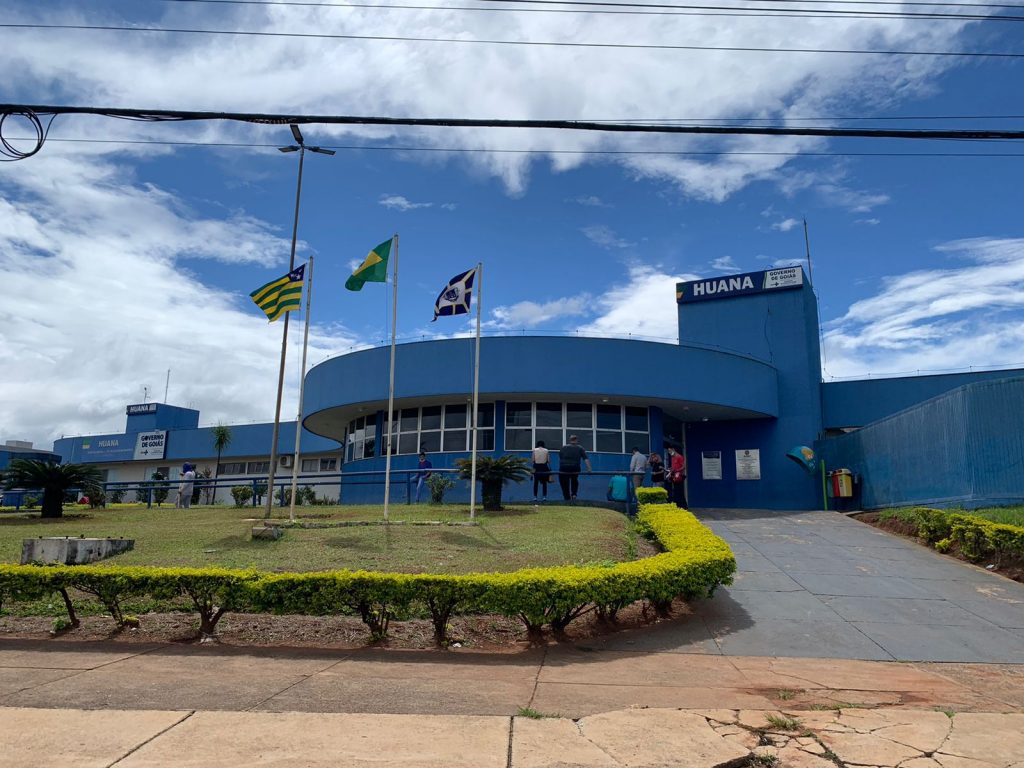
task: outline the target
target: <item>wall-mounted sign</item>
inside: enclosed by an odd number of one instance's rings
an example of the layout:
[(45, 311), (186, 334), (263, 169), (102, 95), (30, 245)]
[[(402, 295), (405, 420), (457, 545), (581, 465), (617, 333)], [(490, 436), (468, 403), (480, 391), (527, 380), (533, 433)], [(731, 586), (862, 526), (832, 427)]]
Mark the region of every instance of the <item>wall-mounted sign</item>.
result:
[(151, 431), (149, 432), (142, 432), (137, 435), (133, 459), (138, 460), (161, 460), (165, 457), (166, 441), (167, 431)]
[(705, 480), (722, 480), (722, 466), (721, 451), (701, 451), (702, 467), (702, 478)]
[(152, 403), (128, 405), (126, 410), (127, 416), (135, 415), (156, 413), (158, 403)]
[(733, 297), (773, 290), (795, 288), (803, 285), (803, 272), (801, 266), (790, 267), (723, 277), (677, 283), (676, 289), (677, 303), (681, 303)]
[(122, 435), (102, 435), (82, 438), (78, 446), (72, 448), (71, 462), (107, 462), (128, 460), (132, 458), (132, 445), (129, 438)]
[(760, 466), (759, 449), (744, 449), (736, 451), (736, 474), (737, 480), (761, 480)]

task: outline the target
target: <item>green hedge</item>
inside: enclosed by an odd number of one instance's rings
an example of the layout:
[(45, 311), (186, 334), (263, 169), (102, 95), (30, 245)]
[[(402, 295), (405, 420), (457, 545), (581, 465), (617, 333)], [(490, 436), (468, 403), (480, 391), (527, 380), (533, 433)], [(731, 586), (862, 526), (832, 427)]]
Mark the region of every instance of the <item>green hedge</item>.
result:
[(994, 560), (998, 564), (1004, 559), (1024, 559), (1024, 527), (998, 523), (968, 514), (921, 507), (884, 510), (879, 514), (882, 520), (896, 519), (913, 526), (915, 535), (941, 552), (946, 552), (954, 547), (969, 560), (978, 561), (983, 559)]
[(655, 504), (666, 503), (669, 501), (667, 489), (661, 487), (641, 487), (636, 489), (637, 500), (641, 504)]
[[(273, 574), (210, 568), (195, 569), (104, 566), (66, 566), (0, 565), (0, 599), (28, 600), (74, 588), (96, 596), (119, 625), (126, 622), (121, 606), (126, 598), (146, 595), (158, 599), (188, 598), (199, 616), (202, 635), (212, 635), (220, 618), (229, 611), (316, 615), (356, 613), (367, 625), (374, 640), (386, 636), (390, 621), (417, 611), (430, 613), (438, 643), (446, 643), (448, 623), (453, 614), (492, 613), (521, 618), (530, 633), (539, 633), (546, 624), (558, 631), (591, 609), (610, 619), (622, 607), (642, 599), (662, 608), (678, 596), (688, 599), (710, 596), (718, 585), (730, 583), (737, 564), (728, 545), (688, 512), (670, 504), (641, 504), (637, 519), (639, 527), (660, 542), (666, 551), (652, 557), (605, 566), (566, 566), (526, 569), (513, 572), (457, 575), (406, 574), (354, 571)], [(74, 611), (67, 600), (72, 621)]]

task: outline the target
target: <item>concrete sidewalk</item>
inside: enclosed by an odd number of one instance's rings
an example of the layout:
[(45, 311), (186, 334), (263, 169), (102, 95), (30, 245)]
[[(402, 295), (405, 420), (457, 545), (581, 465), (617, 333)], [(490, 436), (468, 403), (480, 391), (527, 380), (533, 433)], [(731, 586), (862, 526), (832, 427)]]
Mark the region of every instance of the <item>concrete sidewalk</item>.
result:
[(584, 650), (559, 646), (516, 654), (234, 648), (222, 646), (0, 640), (0, 766), (100, 768), (274, 766), (409, 768), (547, 768), (653, 766), (708, 767), (765, 764), (773, 755), (781, 768), (833, 768), (837, 765), (928, 768), (1024, 768), (1024, 667), (1010, 665), (932, 664)]

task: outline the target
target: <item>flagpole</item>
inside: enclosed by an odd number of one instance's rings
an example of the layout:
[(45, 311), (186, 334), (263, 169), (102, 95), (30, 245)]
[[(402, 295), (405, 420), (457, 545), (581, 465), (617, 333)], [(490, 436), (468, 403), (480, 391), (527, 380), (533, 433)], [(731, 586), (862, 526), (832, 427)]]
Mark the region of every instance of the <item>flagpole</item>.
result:
[[(278, 457), (278, 442), (280, 423), (280, 417), (285, 370), (290, 313), (285, 312), (284, 322), (274, 423), (272, 433), (272, 441), (268, 473), (267, 498), (264, 513), (264, 518), (269, 519), (272, 513), (274, 489), (274, 482)], [(296, 195), (296, 199), (290, 255), (289, 273), (295, 269), (295, 256), (304, 160), (305, 146), (301, 144)]]
[(387, 523), (389, 519), (390, 480), (392, 449), (392, 436), (395, 432), (394, 415), (395, 358), (397, 313), (399, 237), (397, 233), (392, 237), (394, 266), (392, 314), (392, 334), (390, 356), (390, 372), (389, 395), (387, 417), (385, 422), (387, 431), (384, 509), (384, 519)]
[(297, 484), (297, 477), (300, 460), (300, 442), (302, 427), (304, 387), (304, 379), (306, 368), (313, 274), (313, 255), (308, 258), (308, 270), (306, 274), (306, 311), (299, 385), (299, 391), (298, 410), (296, 419), (295, 438), (289, 516), (291, 522), (295, 522), (295, 511)]
[(477, 266), (477, 270), (475, 279), (477, 308), (474, 375), (474, 384), (472, 414), (471, 494), (470, 519), (475, 519), (476, 484), (478, 416), (480, 351), (481, 311), (482, 299), (482, 261)]

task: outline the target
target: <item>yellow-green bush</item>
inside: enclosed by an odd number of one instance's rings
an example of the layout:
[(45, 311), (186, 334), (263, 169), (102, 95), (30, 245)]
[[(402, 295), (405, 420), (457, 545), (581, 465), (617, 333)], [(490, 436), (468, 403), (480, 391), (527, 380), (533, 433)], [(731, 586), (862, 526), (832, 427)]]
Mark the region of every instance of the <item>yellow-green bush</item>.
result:
[(642, 599), (662, 607), (678, 596), (688, 599), (709, 596), (718, 585), (730, 583), (736, 564), (728, 545), (688, 512), (670, 504), (640, 504), (638, 524), (660, 542), (666, 551), (652, 557), (605, 566), (567, 566), (527, 569), (513, 572), (456, 575), (406, 574), (345, 571), (273, 574), (210, 568), (193, 569), (102, 566), (40, 566), (0, 565), (0, 595), (22, 601), (71, 587), (98, 596), (118, 623), (124, 623), (120, 602), (130, 596), (146, 595), (158, 599), (187, 597), (200, 615), (202, 635), (212, 634), (220, 617), (229, 610), (315, 615), (358, 613), (376, 640), (386, 635), (390, 621), (417, 608), (430, 612), (438, 642), (446, 642), (448, 620), (454, 615), (491, 612), (521, 619), (532, 634), (549, 625), (558, 632), (589, 609), (611, 617), (619, 608)]
[(1005, 558), (1024, 558), (1024, 527), (994, 522), (968, 514), (921, 507), (884, 510), (880, 515), (881, 520), (897, 519), (913, 526), (917, 536), (940, 551), (945, 552), (956, 546), (960, 553), (970, 560), (994, 559), (998, 562)]
[(639, 504), (653, 504), (668, 503), (668, 491), (663, 487), (640, 487), (635, 490)]

